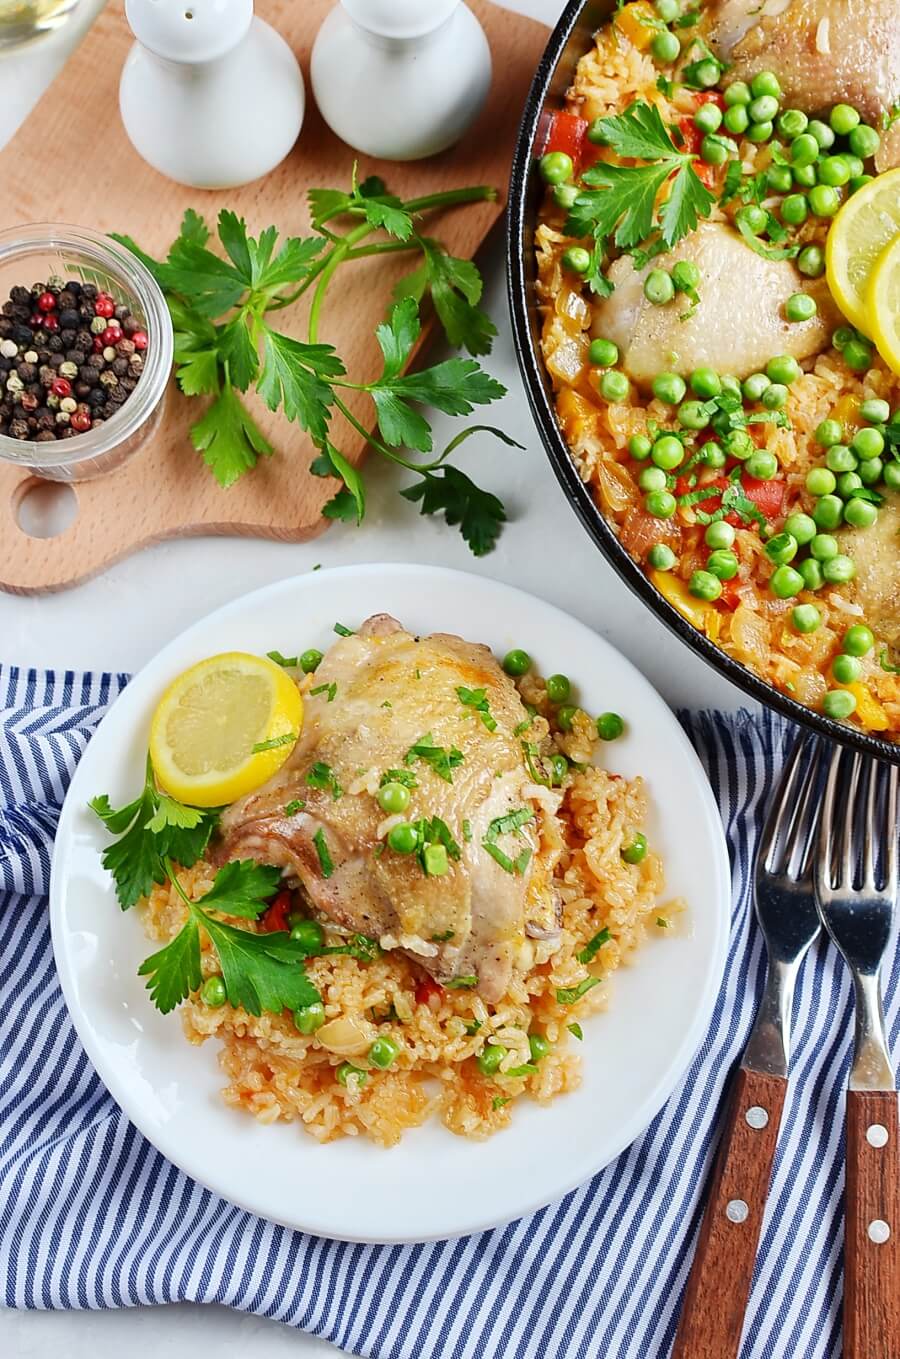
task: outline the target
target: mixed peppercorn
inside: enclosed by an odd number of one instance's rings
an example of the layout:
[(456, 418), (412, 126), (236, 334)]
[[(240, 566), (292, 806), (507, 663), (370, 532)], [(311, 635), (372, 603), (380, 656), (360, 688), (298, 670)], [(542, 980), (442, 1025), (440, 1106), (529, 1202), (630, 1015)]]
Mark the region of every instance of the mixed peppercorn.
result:
[(46, 283), (13, 287), (0, 310), (0, 434), (17, 440), (45, 442), (76, 437), (104, 423), (126, 403), (141, 377), (149, 337), (129, 308), (92, 284), (51, 279)]

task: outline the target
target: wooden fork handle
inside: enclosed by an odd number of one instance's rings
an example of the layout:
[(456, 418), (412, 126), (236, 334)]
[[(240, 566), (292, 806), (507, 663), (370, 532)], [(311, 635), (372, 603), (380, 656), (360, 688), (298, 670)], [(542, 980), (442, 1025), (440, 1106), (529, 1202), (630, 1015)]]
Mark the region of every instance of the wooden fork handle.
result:
[(900, 1353), (900, 1153), (897, 1091), (847, 1091), (847, 1125), (845, 1206), (844, 1359), (895, 1359)]
[(741, 1068), (736, 1072), (727, 1120), (712, 1177), (706, 1209), (684, 1298), (672, 1359), (732, 1359), (738, 1353), (786, 1092), (786, 1079)]

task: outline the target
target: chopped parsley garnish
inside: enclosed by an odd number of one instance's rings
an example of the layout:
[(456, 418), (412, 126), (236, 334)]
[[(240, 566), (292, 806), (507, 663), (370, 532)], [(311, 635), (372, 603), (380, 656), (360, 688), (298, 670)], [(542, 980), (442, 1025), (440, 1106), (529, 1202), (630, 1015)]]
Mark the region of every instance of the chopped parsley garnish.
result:
[(289, 732), (282, 735), (253, 745), (252, 750), (253, 754), (261, 753), (295, 743), (298, 738), (298, 734), (294, 732)]
[(335, 774), (329, 765), (317, 760), (306, 773), (306, 784), (311, 787), (322, 790), (330, 790), (335, 801), (340, 799), (343, 794), (343, 789), (337, 781)]
[(327, 879), (331, 877), (334, 869), (334, 865), (324, 835), (324, 831), (320, 828), (313, 837), (313, 842), (315, 846), (317, 853), (323, 878)]
[(267, 657), (280, 666), (284, 668), (296, 668), (299, 664), (299, 657), (295, 656), (291, 657), (285, 657), (279, 650), (273, 650), (266, 653)]
[(451, 928), (438, 934), (435, 934), (430, 937), (430, 942), (441, 943), (446, 942), (454, 938), (455, 933)]
[(310, 690), (310, 696), (315, 696), (322, 693), (328, 693), (327, 702), (330, 703), (334, 701), (337, 691), (337, 682), (331, 682), (333, 683), (320, 685)]
[(414, 789), (418, 787), (418, 782), (416, 776), (411, 770), (401, 769), (387, 769), (381, 776), (379, 787), (383, 787), (391, 783), (398, 783), (409, 789)]
[(444, 984), (446, 989), (471, 989), (478, 985), (478, 977), (473, 974), (452, 979)]
[(517, 724), (513, 731), (513, 735), (518, 737), (524, 733), (532, 724), (533, 718), (529, 717)]
[(673, 27), (678, 28), (687, 28), (695, 26), (699, 21), (700, 17), (700, 13), (699, 9), (685, 11), (674, 20)]
[(432, 735), (429, 731), (413, 745), (404, 757), (404, 763), (411, 766), (417, 758), (429, 764), (435, 773), (446, 782), (452, 783), (452, 770), (462, 763), (464, 758), (462, 752), (452, 746), (449, 751), (443, 747), (434, 745)]
[(515, 858), (504, 852), (496, 842), (501, 834), (519, 834), (522, 828), (534, 819), (534, 811), (529, 808), (521, 808), (511, 813), (497, 818), (490, 822), (482, 843), (485, 850), (508, 874), (523, 874), (531, 858), (531, 849), (525, 846)]
[(656, 924), (659, 928), (668, 929), (670, 926), (668, 920), (661, 916), (656, 917)]
[(339, 622), (335, 622), (333, 629), (334, 633), (342, 637), (348, 637), (354, 635), (354, 630), (348, 628)]
[(609, 928), (605, 927), (593, 936), (583, 949), (579, 951), (576, 955), (578, 961), (584, 964), (590, 963), (604, 944), (611, 939)]
[[(746, 244), (757, 254), (770, 261), (778, 261), (794, 258), (799, 252), (801, 247), (798, 243), (789, 246), (777, 245), (768, 245), (750, 230), (749, 224), (740, 217), (736, 217), (735, 223)], [(777, 220), (769, 214), (769, 222)]]
[(888, 656), (889, 655), (887, 646), (883, 646), (879, 654), (879, 662), (880, 666), (885, 672), (893, 674), (900, 674), (900, 666), (896, 666), (890, 663)]
[(536, 1073), (538, 1069), (536, 1065), (532, 1063), (527, 1063), (516, 1067), (511, 1068), (504, 1072), (498, 1073), (509, 1078), (523, 1078)]
[(467, 842), (471, 841), (473, 837), (473, 832), (471, 822), (467, 819), (465, 819), (462, 824), (462, 831), (464, 840)]
[(600, 984), (600, 978), (592, 977), (587, 977), (574, 987), (557, 989), (556, 994), (557, 1003), (561, 1005), (574, 1004), (596, 985)]
[[(347, 955), (364, 962), (372, 962), (382, 955), (383, 951), (375, 938), (358, 933), (353, 933), (347, 942), (341, 945), (324, 946), (314, 951), (310, 956), (322, 956)], [(331, 875), (323, 872), (323, 876), (327, 877)]]
[(465, 1023), (465, 1031), (470, 1036), (474, 1036), (480, 1029), (483, 1025), (482, 1021), (475, 1019)]
[(188, 807), (157, 791), (151, 762), (148, 755), (143, 792), (133, 802), (114, 810), (106, 794), (91, 799), (89, 806), (118, 839), (103, 852), (102, 863), (113, 877), (120, 906), (125, 911), (151, 891), (154, 884), (162, 885), (168, 877), (165, 861), (170, 858), (185, 868), (191, 867), (203, 854), (218, 820), (219, 810)]
[(283, 811), (286, 816), (292, 816), (306, 807), (306, 801), (299, 799), (293, 799), (284, 806)]
[(567, 1025), (568, 1031), (579, 1041), (583, 1041), (583, 1030), (578, 1022)]
[(470, 689), (464, 686), (457, 686), (456, 693), (460, 702), (465, 707), (469, 707), (478, 713), (485, 728), (490, 732), (496, 731), (497, 723), (491, 713), (485, 688)]
[(511, 1097), (498, 1096), (493, 1096), (492, 1103), (492, 1108), (495, 1112), (511, 1101)]

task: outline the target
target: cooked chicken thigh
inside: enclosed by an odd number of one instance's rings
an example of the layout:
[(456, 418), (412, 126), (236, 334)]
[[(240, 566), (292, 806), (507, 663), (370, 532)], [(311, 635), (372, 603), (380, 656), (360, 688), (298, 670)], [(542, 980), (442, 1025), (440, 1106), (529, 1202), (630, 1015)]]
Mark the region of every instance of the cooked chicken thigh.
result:
[(712, 41), (722, 55), (732, 63), (726, 80), (748, 80), (761, 69), (775, 70), (783, 89), (784, 103), (809, 113), (820, 112), (843, 100), (857, 108), (866, 120), (877, 126), (879, 115), (900, 99), (900, 0), (765, 0), (760, 8), (759, 0), (720, 0), (713, 13)]
[(844, 528), (840, 531), (841, 549), (852, 557), (856, 566), (856, 575), (852, 589), (856, 602), (862, 606), (867, 623), (871, 626), (879, 640), (887, 643), (894, 663), (900, 661), (900, 573), (897, 568), (900, 557), (900, 495), (888, 493), (877, 518), (872, 525), (864, 529)]
[[(624, 370), (637, 382), (647, 384), (663, 369), (686, 375), (702, 364), (741, 378), (764, 366), (773, 355), (784, 353), (803, 360), (825, 348), (833, 325), (840, 324), (823, 279), (812, 282), (802, 277), (790, 261), (769, 261), (754, 253), (733, 229), (722, 223), (703, 223), (670, 253), (656, 258), (642, 271), (635, 270), (630, 256), (621, 256), (607, 272), (616, 289), (610, 298), (595, 304), (592, 333), (613, 340), (620, 348)], [(690, 305), (681, 295), (662, 307), (651, 303), (643, 295), (643, 282), (649, 267), (668, 269), (681, 258), (693, 261), (700, 271), (699, 303), (693, 315), (681, 320)], [(816, 297), (819, 313), (807, 322), (789, 323), (784, 319), (783, 305), (791, 294), (802, 289)]]
[[(285, 767), (266, 787), (228, 808), (222, 819), (222, 839), (216, 850), (219, 859), (250, 857), (282, 866), (303, 885), (313, 905), (341, 925), (405, 950), (441, 983), (477, 977), (477, 991), (490, 1003), (504, 995), (515, 967), (527, 965), (526, 916), (535, 913), (532, 873), (539, 823), (528, 792), (529, 779), (517, 727), (528, 718), (517, 691), (487, 648), (442, 633), (415, 639), (389, 616), (377, 616), (332, 647), (316, 671), (316, 693), (307, 697), (303, 735)], [(453, 837), (446, 874), (427, 876), (417, 853), (401, 854), (383, 844), (391, 823), (439, 818)], [(375, 798), (383, 774), (393, 769), (416, 778), (404, 816), (386, 817)], [(490, 824), (523, 808), (532, 818), (518, 829), (498, 830)], [(482, 691), (487, 709), (462, 704), (459, 691)], [(509, 865), (522, 856), (511, 872), (485, 848), (486, 836)], [(415, 746), (440, 750), (440, 754), (416, 754)]]

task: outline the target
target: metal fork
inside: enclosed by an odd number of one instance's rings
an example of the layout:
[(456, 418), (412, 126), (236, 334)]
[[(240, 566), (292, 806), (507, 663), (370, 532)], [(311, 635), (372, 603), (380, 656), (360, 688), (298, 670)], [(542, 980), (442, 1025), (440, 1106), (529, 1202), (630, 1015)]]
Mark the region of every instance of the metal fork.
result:
[(810, 862), (815, 839), (820, 759), (819, 745), (800, 736), (789, 756), (757, 850), (754, 886), (756, 916), (768, 950), (768, 970), (765, 990), (740, 1067), (734, 1078), (729, 1107), (692, 1268), (687, 1285), (672, 1359), (732, 1359), (738, 1352), (786, 1092), (789, 1063), (791, 1012), (795, 983), (802, 960), (821, 928), (813, 897)]
[(898, 769), (839, 748), (832, 759), (826, 784), (815, 885), (817, 904), (824, 925), (852, 971), (855, 996), (855, 1048), (847, 1095), (843, 1330), (845, 1359), (897, 1359), (900, 1354), (900, 1158), (897, 1091), (884, 1029), (880, 969), (890, 941), (898, 891)]

